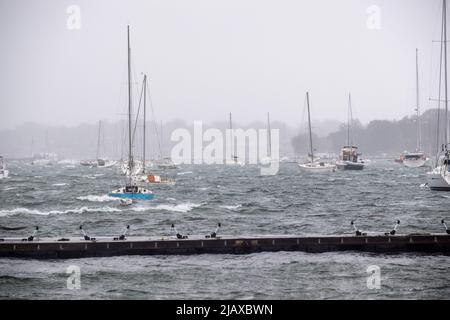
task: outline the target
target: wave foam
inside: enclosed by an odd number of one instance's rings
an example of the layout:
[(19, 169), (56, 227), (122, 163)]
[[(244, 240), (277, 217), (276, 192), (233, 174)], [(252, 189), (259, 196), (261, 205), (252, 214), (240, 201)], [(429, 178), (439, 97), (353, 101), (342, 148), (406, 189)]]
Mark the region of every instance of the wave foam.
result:
[(218, 207), (224, 208), (228, 210), (236, 210), (242, 207), (242, 205), (240, 204), (236, 205), (223, 205)]
[(203, 205), (204, 204), (186, 203), (176, 204), (178, 205), (168, 204), (163, 204), (157, 205), (153, 207), (135, 207), (131, 208), (132, 211), (143, 212), (141, 211), (152, 210), (162, 210), (166, 211), (175, 212), (185, 213)]
[(83, 201), (98, 202), (116, 201), (119, 199), (112, 197), (111, 197), (106, 194), (104, 195), (99, 195), (101, 196), (95, 195), (90, 195), (77, 197), (76, 199)]
[(194, 172), (190, 171), (185, 171), (187, 172), (180, 172), (176, 174), (178, 175), (192, 174)]
[(106, 207), (95, 208), (83, 207), (81, 208), (72, 209), (64, 210), (60, 210), (42, 211), (24, 208), (17, 208), (10, 210), (0, 210), (0, 216), (8, 216), (21, 214), (36, 215), (42, 215), (47, 216), (47, 215), (70, 214), (79, 214), (93, 212), (120, 212), (122, 211), (116, 208)]

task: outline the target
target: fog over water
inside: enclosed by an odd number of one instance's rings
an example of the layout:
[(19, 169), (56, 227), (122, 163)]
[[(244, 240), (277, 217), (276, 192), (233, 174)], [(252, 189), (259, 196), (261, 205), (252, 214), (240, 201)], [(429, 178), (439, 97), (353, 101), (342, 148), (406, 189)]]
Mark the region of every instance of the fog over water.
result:
[[(1, 63), (0, 84), (0, 129), (11, 128), (29, 122), (48, 125), (76, 126), (85, 123), (96, 124), (99, 119), (115, 122), (121, 120), (126, 109), (126, 25), (131, 26), (132, 67), (135, 101), (142, 71), (149, 75), (151, 96), (158, 118), (166, 122), (180, 118), (191, 124), (195, 119), (209, 122), (226, 121), (230, 111), (237, 122), (245, 124), (265, 120), (266, 112), (270, 112), (272, 119), (298, 126), (306, 89), (310, 91), (314, 119), (318, 121), (331, 120), (346, 121), (347, 93), (352, 91), (355, 117), (365, 124), (374, 119), (399, 119), (414, 112), (415, 96), (415, 49), (419, 48), (421, 102), (423, 110), (433, 106), (428, 98), (436, 96), (437, 68), (439, 45), (431, 41), (439, 39), (440, 10), (441, 2), (436, 0), (401, 0), (389, 1), (343, 0), (303, 1), (285, 0), (211, 1), (203, 0), (135, 1), (105, 0), (49, 1), (1, 0), (0, 5)], [(66, 11), (71, 4), (80, 9), (80, 29), (70, 30), (67, 25), (71, 14)], [(371, 29), (367, 25), (373, 14), (373, 4), (378, 11), (379, 28)]]

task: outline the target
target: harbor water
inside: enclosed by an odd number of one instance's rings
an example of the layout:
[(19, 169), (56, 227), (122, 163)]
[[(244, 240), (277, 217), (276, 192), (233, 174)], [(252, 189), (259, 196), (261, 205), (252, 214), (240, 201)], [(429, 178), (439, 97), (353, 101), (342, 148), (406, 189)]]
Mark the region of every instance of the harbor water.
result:
[[(317, 235), (349, 234), (354, 232), (350, 223), (353, 219), (360, 230), (386, 232), (400, 219), (399, 233), (421, 233), (444, 232), (440, 219), (450, 219), (450, 193), (430, 191), (425, 185), (427, 168), (411, 169), (387, 160), (374, 160), (362, 171), (341, 171), (323, 174), (301, 173), (296, 163), (281, 163), (278, 175), (262, 176), (257, 166), (183, 165), (177, 170), (167, 170), (168, 175), (177, 180), (176, 185), (151, 187), (155, 194), (154, 200), (137, 202), (127, 207), (120, 206), (118, 200), (107, 196), (108, 192), (124, 184), (116, 168), (90, 168), (72, 164), (60, 164), (52, 166), (33, 166), (22, 160), (8, 162), (10, 177), (0, 181), (0, 225), (10, 227), (27, 226), (26, 230), (14, 231), (0, 230), (0, 237), (24, 237), (31, 234), (35, 226), (39, 226), (40, 236), (63, 237), (80, 236), (80, 224), (92, 236), (118, 235), (130, 224), (130, 236), (168, 236), (173, 222), (179, 232), (188, 235), (205, 235), (214, 231), (218, 222), (222, 224), (221, 235), (271, 235), (278, 234)], [(243, 255), (135, 256), (62, 260), (0, 259), (0, 298), (27, 299), (447, 299), (450, 295), (449, 257), (439, 255), (346, 253), (275, 252)], [(80, 270), (80, 288), (68, 288), (67, 281), (74, 266)], [(380, 271), (379, 288), (368, 285), (374, 267)]]

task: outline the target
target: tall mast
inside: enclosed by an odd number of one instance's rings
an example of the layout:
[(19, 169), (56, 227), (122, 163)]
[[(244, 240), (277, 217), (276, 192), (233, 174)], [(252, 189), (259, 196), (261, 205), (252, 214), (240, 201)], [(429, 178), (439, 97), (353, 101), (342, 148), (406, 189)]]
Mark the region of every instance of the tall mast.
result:
[(130, 39), (129, 26), (127, 26), (127, 36), (128, 58), (128, 123), (129, 147), (128, 164), (130, 172), (130, 177), (131, 175), (132, 169), (134, 165), (133, 163), (132, 148), (132, 136), (131, 132), (132, 122), (131, 118), (132, 108), (132, 100), (131, 79), (131, 57)]
[(443, 38), (444, 46), (444, 79), (445, 101), (445, 145), (447, 145), (449, 136), (448, 112), (448, 100), (447, 79), (447, 41), (446, 12), (446, 0), (443, 0), (443, 26), (444, 40)]
[(270, 158), (271, 156), (271, 133), (270, 120), (270, 116), (268, 111), (267, 116), (267, 129), (268, 127), (267, 135), (268, 143), (267, 150), (267, 154)]
[(161, 147), (161, 159), (165, 158), (164, 157), (164, 153), (163, 140), (163, 123), (161, 119), (160, 124), (160, 129), (161, 135), (160, 139)]
[(233, 159), (234, 150), (233, 145), (233, 140), (232, 123), (232, 115), (230, 111), (229, 116), (229, 120), (230, 136), (230, 143), (231, 147), (230, 149), (231, 155), (231, 159)]
[(419, 81), (418, 62), (418, 50), (416, 47), (416, 102), (417, 122), (417, 150), (415, 151), (419, 152), (421, 149), (421, 134), (420, 115), (419, 96)]
[(144, 100), (143, 104), (144, 108), (144, 112), (143, 113), (144, 117), (143, 122), (144, 120), (143, 127), (143, 173), (145, 173), (145, 169), (146, 165), (145, 166), (146, 147), (146, 96), (147, 90), (146, 92), (147, 84), (147, 76), (148, 75), (144, 74), (143, 86), (144, 94)]
[(350, 135), (351, 117), (351, 95), (349, 92), (348, 108), (347, 131), (347, 146), (351, 146), (350, 141)]
[(309, 132), (310, 148), (311, 163), (315, 162), (314, 161), (313, 151), (312, 138), (311, 122), (310, 115), (309, 95), (309, 92), (306, 92), (307, 103), (308, 117)]
[(98, 160), (99, 159), (100, 143), (101, 126), (101, 120), (99, 120), (98, 134), (97, 149), (96, 159)]

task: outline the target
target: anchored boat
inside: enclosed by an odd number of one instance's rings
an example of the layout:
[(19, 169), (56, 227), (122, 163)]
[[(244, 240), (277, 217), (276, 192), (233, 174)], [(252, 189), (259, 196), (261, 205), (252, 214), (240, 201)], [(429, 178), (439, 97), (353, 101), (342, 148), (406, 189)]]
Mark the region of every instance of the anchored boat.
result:
[(343, 170), (362, 170), (365, 166), (364, 162), (359, 161), (358, 158), (359, 155), (357, 151), (357, 147), (355, 146), (344, 146), (341, 150), (340, 158), (336, 163), (337, 168)]
[[(444, 191), (450, 191), (450, 156), (448, 148), (449, 144), (449, 135), (448, 112), (447, 72), (447, 54), (446, 19), (446, 0), (443, 0), (442, 17), (442, 23), (441, 50), (443, 49), (444, 53), (444, 61), (440, 60), (440, 67), (443, 63), (444, 77), (444, 94), (445, 116), (445, 132), (444, 143), (441, 147), (441, 151), (436, 156), (435, 168), (431, 171), (427, 173), (427, 185), (431, 190)], [(437, 137), (437, 143), (439, 146), (439, 131)], [(440, 105), (441, 100), (439, 95), (438, 100)]]
[(109, 194), (109, 196), (118, 198), (127, 199), (131, 199), (150, 200), (154, 199), (154, 195), (152, 191), (147, 189), (144, 187), (133, 184), (128, 185), (112, 191)]
[[(127, 185), (123, 187), (116, 189), (109, 193), (109, 196), (113, 197), (122, 198), (134, 199), (151, 200), (155, 197), (152, 191), (144, 187), (138, 185), (136, 180), (131, 174), (128, 178)], [(131, 117), (132, 113), (132, 99), (131, 78), (130, 57), (131, 49), (130, 49), (129, 26), (127, 27), (128, 67), (128, 139), (129, 144), (128, 157), (128, 163), (127, 165), (130, 170), (130, 172), (134, 172), (135, 168), (133, 156), (132, 135), (132, 121)]]
[(0, 157), (0, 179), (7, 178), (9, 174), (9, 172), (10, 171), (6, 170), (6, 167), (4, 159), (1, 155)]
[(416, 126), (417, 130), (416, 141), (417, 145), (416, 147), (416, 151), (411, 153), (410, 152), (403, 154), (403, 164), (407, 167), (413, 168), (422, 167), (427, 165), (429, 160), (421, 149), (421, 124), (420, 117), (419, 94), (419, 84), (418, 61), (418, 50), (416, 47), (416, 107), (415, 112), (416, 110)]
[(333, 172), (336, 170), (336, 166), (325, 162), (314, 159), (314, 153), (312, 135), (310, 113), (309, 96), (309, 92), (306, 92), (306, 97), (308, 116), (309, 135), (310, 155), (309, 153), (310, 158), (310, 162), (304, 163), (298, 163), (298, 165), (302, 171), (319, 173), (324, 172)]
[(354, 146), (352, 130), (352, 125), (353, 121), (352, 117), (351, 96), (349, 92), (348, 108), (348, 112), (347, 135), (347, 145), (342, 148), (341, 151), (339, 160), (336, 163), (337, 168), (343, 170), (362, 170), (365, 166), (364, 162), (360, 161), (358, 158), (360, 154), (358, 154), (356, 145)]
[(99, 121), (98, 136), (97, 145), (97, 149), (96, 160), (84, 160), (80, 162), (80, 165), (84, 166), (100, 168), (109, 168), (115, 166), (117, 162), (112, 160), (108, 160), (100, 157), (101, 141), (101, 121)]

